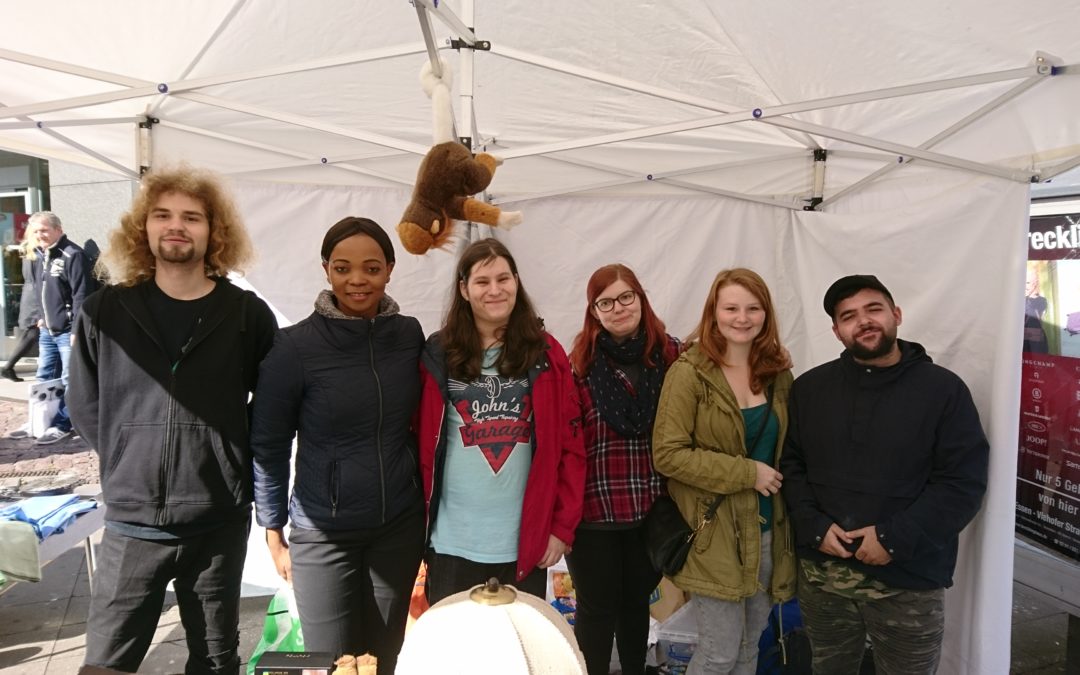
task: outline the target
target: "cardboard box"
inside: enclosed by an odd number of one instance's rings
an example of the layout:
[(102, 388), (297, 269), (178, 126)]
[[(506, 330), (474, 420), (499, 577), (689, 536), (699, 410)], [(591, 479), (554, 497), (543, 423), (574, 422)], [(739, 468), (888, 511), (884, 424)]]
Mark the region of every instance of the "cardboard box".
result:
[(255, 675), (331, 675), (335, 669), (335, 658), (333, 654), (318, 652), (279, 652), (267, 651), (261, 655), (254, 669)]
[(650, 615), (659, 622), (663, 622), (687, 602), (688, 596), (685, 592), (676, 587), (667, 577), (663, 577), (650, 598)]

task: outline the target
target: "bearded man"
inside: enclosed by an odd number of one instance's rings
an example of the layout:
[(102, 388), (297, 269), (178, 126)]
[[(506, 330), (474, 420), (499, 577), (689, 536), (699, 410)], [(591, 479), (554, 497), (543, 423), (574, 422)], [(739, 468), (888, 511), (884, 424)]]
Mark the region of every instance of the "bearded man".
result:
[(858, 673), (867, 636), (872, 644), (876, 673), (935, 673), (940, 659), (944, 622), (944, 589), (952, 585), (960, 532), (979, 510), (987, 481), (989, 447), (968, 388), (956, 374), (932, 362), (922, 345), (896, 338), (903, 315), (885, 286), (873, 275), (851, 275), (835, 281), (824, 295), (824, 309), (833, 320), (832, 331), (846, 348), (839, 358), (810, 370), (795, 380), (789, 399), (789, 426), (780, 466), (784, 479), (782, 491), (792, 519), (800, 565), (798, 597), (813, 651), (813, 671), (819, 674)]

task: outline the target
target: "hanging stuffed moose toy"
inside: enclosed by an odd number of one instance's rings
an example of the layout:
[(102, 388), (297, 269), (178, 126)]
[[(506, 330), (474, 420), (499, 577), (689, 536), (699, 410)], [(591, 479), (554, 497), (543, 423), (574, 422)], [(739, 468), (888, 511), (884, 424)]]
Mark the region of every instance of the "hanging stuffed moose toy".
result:
[(453, 230), (453, 219), (466, 220), (507, 229), (522, 222), (522, 214), (518, 212), (504, 212), (495, 206), (470, 197), (488, 187), (501, 160), (486, 153), (473, 154), (454, 138), (450, 97), (451, 74), (447, 62), (440, 60), (443, 76), (439, 77), (434, 74), (430, 61), (425, 63), (420, 74), (421, 84), (426, 94), (432, 99), (434, 119), (433, 145), (420, 165), (412, 197), (397, 227), (399, 238), (407, 251), (419, 255), (448, 244)]

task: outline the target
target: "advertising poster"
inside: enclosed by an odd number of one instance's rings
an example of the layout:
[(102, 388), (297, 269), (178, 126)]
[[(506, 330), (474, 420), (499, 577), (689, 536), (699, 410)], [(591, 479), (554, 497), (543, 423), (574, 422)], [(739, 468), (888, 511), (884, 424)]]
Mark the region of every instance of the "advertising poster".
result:
[(1018, 533), (1076, 560), (1080, 560), (1080, 217), (1079, 213), (1032, 217), (1028, 239), (1029, 250), (1025, 288), (1025, 304), (1017, 487), (1016, 528)]

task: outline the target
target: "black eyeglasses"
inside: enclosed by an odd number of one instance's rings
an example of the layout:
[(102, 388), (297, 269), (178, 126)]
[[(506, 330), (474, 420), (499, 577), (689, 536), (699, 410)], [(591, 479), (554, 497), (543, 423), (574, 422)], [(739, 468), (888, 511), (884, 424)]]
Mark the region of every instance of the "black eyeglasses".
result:
[(621, 306), (628, 306), (634, 303), (637, 296), (636, 292), (632, 290), (628, 290), (618, 295), (615, 299), (607, 298), (603, 298), (594, 302), (594, 307), (600, 312), (609, 312), (614, 308), (616, 300)]

